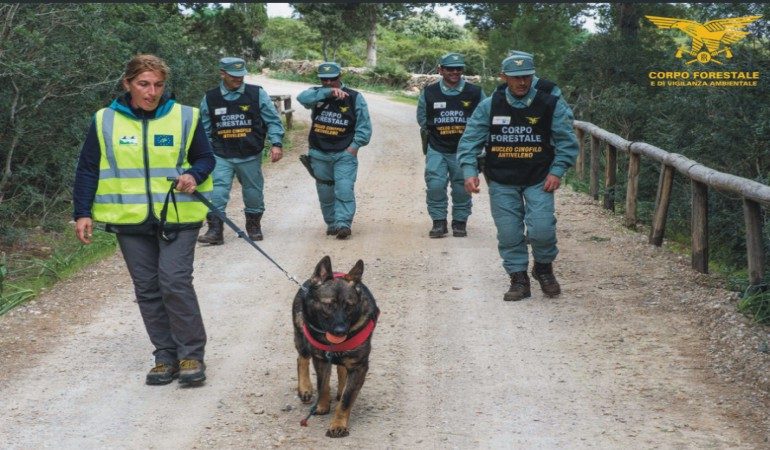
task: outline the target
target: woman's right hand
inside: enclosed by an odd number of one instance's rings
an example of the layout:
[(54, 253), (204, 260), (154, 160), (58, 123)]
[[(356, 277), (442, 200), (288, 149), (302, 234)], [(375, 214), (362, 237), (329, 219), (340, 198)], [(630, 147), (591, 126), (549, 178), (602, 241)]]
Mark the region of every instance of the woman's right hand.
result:
[(81, 217), (76, 220), (75, 227), (75, 232), (77, 237), (82, 243), (86, 244), (90, 244), (93, 231), (93, 220), (89, 217)]

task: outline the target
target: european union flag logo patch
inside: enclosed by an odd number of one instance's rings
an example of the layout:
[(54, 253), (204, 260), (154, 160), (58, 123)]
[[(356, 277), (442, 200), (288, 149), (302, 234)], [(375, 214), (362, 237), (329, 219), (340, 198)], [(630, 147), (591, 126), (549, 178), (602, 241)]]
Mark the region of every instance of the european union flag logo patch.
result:
[(154, 138), (154, 145), (157, 146), (173, 146), (174, 144), (174, 139), (173, 135), (155, 135)]

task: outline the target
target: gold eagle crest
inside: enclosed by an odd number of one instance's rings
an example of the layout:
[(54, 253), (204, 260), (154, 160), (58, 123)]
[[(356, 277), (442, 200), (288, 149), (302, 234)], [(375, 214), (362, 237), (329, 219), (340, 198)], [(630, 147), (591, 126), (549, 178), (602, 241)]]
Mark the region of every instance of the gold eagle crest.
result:
[(541, 117), (525, 117), (529, 124), (531, 125), (535, 125), (539, 122), (540, 118)]
[(244, 112), (247, 112), (249, 110), (250, 106), (251, 105), (239, 105), (240, 109)]
[(703, 64), (711, 62), (718, 64), (724, 64), (717, 58), (722, 54), (728, 59), (732, 58), (733, 54), (729, 45), (734, 44), (745, 38), (749, 33), (743, 30), (749, 25), (763, 16), (760, 15), (731, 18), (725, 18), (708, 21), (702, 24), (693, 20), (653, 16), (644, 16), (651, 22), (661, 29), (678, 29), (692, 38), (690, 49), (680, 46), (675, 54), (676, 58), (682, 58), (683, 54), (687, 54), (695, 58), (686, 62), (687, 65), (697, 61)]
[(347, 106), (342, 106), (341, 105), (340, 110), (342, 113), (346, 113), (349, 109), (349, 107)]

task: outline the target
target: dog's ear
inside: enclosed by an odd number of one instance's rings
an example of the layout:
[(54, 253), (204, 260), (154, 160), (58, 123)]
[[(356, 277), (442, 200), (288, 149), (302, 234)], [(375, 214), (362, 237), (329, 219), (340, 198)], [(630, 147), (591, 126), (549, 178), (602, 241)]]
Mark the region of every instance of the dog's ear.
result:
[(361, 281), (364, 270), (364, 265), (363, 261), (359, 259), (354, 266), (348, 273), (346, 278), (359, 284)]
[(333, 278), (333, 274), (330, 257), (327, 255), (322, 258), (317, 265), (313, 274), (311, 278), (311, 282), (315, 284), (321, 284)]

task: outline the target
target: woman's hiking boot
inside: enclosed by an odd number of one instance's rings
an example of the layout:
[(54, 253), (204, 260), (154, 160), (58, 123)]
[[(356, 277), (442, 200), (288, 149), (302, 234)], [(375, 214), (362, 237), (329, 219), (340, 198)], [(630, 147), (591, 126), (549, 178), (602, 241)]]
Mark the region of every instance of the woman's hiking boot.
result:
[(164, 385), (172, 382), (179, 374), (179, 365), (176, 363), (172, 364), (166, 363), (157, 363), (148, 373), (146, 377), (146, 385)]
[(190, 359), (182, 359), (179, 364), (179, 383), (184, 384), (189, 384), (193, 385), (202, 383), (206, 379), (205, 372), (205, 365), (202, 361)]

